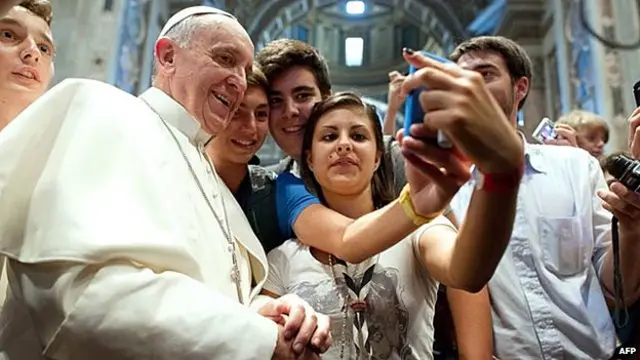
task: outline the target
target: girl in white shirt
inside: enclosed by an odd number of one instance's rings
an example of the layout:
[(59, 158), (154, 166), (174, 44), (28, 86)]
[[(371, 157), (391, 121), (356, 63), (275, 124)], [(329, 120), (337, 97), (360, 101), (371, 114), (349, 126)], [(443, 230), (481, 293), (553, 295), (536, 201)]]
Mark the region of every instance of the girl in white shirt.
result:
[[(390, 248), (358, 264), (349, 264), (328, 253), (293, 240), (288, 241), (268, 254), (270, 266), (268, 279), (262, 292), (273, 297), (294, 293), (309, 302), (317, 311), (331, 316), (334, 344), (323, 359), (432, 359), (433, 329), (432, 321), (439, 280), (448, 285), (448, 272), (457, 235), (455, 227), (444, 217), (438, 216)], [(366, 104), (354, 93), (342, 93), (331, 97), (316, 106), (308, 122), (303, 144), (306, 161), (301, 161), (301, 174), (308, 186), (326, 206), (351, 218), (358, 218), (393, 201), (392, 174), (391, 161), (384, 155), (381, 126), (374, 108)], [(407, 191), (399, 201), (412, 207)]]

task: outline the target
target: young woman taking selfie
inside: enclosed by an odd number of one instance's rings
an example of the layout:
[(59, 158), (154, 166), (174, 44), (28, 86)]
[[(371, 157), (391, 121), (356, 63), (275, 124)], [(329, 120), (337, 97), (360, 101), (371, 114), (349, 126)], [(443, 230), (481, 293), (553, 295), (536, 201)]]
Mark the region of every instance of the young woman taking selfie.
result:
[[(269, 277), (262, 293), (275, 297), (293, 293), (308, 301), (315, 310), (331, 316), (334, 345), (322, 358), (329, 359), (432, 359), (433, 331), (433, 316), (439, 282), (449, 286), (448, 277), (458, 234), (454, 226), (444, 216), (438, 216), (390, 248), (358, 264), (350, 264), (316, 248), (291, 239), (269, 253)], [(364, 103), (359, 96), (351, 93), (341, 93), (330, 97), (316, 106), (309, 120), (302, 147), (307, 160), (301, 162), (301, 174), (307, 186), (326, 206), (351, 218), (357, 218), (384, 206), (394, 200), (391, 161), (384, 155), (381, 125), (374, 108)], [(408, 191), (403, 191), (399, 201), (408, 196)]]

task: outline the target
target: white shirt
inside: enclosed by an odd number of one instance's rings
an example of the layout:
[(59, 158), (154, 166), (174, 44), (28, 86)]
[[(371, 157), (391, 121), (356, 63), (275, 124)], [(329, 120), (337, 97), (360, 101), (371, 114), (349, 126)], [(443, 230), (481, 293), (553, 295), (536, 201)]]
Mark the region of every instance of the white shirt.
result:
[[(23, 360), (182, 359), (241, 359), (270, 358), (277, 340), (277, 325), (239, 303), (235, 284), (231, 280), (231, 256), (222, 232), (185, 161), (190, 162), (214, 209), (238, 239), (243, 295), (247, 303), (255, 298), (266, 278), (267, 267), (265, 254), (233, 196), (225, 186), (215, 182), (215, 172), (202, 157), (201, 149), (208, 136), (186, 110), (163, 92), (154, 88), (142, 95), (143, 101), (109, 85), (89, 80), (66, 80), (41, 97), (0, 133), (0, 252), (10, 259), (8, 269), (10, 293), (0, 316), (0, 359)], [(185, 153), (180, 153), (172, 132)]]
[[(338, 360), (344, 343), (344, 359), (357, 359), (356, 342), (361, 349), (368, 339), (374, 359), (432, 360), (434, 306), (437, 298), (438, 283), (429, 276), (419, 256), (418, 240), (422, 233), (433, 226), (446, 226), (456, 230), (445, 217), (440, 217), (425, 225), (386, 251), (358, 265), (349, 264), (347, 270), (350, 286), (343, 273), (346, 268), (342, 265), (334, 265), (335, 281), (330, 267), (319, 262), (311, 253), (308, 247), (294, 240), (289, 240), (268, 254), (270, 272), (264, 288), (278, 295), (293, 293), (305, 300), (317, 311), (330, 316), (333, 345), (322, 359)], [(360, 330), (354, 323), (355, 312), (351, 307), (347, 313), (348, 319), (345, 325), (344, 300), (347, 293), (354, 299), (364, 300), (367, 305)]]
[[(570, 147), (525, 144), (525, 169), (518, 195), (516, 218), (510, 243), (489, 285), (492, 302), (493, 325), (496, 355), (503, 360), (542, 359), (547, 360), (610, 359), (615, 346), (615, 332), (599, 281), (602, 264), (610, 242), (610, 215), (601, 205), (595, 190), (606, 187), (602, 172), (597, 161), (584, 150)], [(452, 202), (455, 216), (463, 222), (475, 184), (473, 180), (463, 186)]]

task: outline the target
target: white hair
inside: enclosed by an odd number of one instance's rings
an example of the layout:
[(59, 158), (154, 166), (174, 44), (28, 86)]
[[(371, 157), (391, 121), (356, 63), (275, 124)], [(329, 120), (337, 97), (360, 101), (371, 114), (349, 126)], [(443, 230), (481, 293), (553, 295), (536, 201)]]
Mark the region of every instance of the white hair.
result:
[[(189, 17), (180, 22), (170, 29), (164, 36), (175, 42), (179, 46), (184, 48), (188, 46), (196, 31), (205, 26), (211, 25), (211, 22), (215, 20), (221, 20), (218, 18), (226, 15), (221, 14), (197, 14)], [(232, 19), (234, 18), (230, 17), (228, 18)]]
[[(237, 21), (235, 17), (221, 13), (205, 13), (203, 14), (197, 14), (188, 17), (179, 22), (167, 31), (164, 37), (168, 38), (178, 45), (180, 48), (184, 48), (188, 47), (196, 31), (205, 26), (210, 26), (213, 21), (220, 21), (222, 16)], [(156, 56), (152, 65), (152, 79), (154, 79), (157, 73), (158, 60)]]

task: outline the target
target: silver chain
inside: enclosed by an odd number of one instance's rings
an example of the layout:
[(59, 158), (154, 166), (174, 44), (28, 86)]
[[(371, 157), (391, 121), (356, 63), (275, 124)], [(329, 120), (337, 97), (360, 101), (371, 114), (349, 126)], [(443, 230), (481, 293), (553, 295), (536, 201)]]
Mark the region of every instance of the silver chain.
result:
[[(347, 329), (349, 308), (351, 304), (352, 299), (345, 285), (341, 287), (338, 284), (334, 268), (334, 255), (329, 254), (328, 262), (333, 280), (335, 286), (339, 296), (344, 305), (342, 310), (344, 315), (344, 320), (340, 336), (340, 359), (344, 359), (344, 353), (347, 342)], [(357, 273), (360, 266), (363, 262), (359, 264), (354, 264), (355, 268), (354, 273)], [(374, 266), (379, 262), (379, 253), (374, 260)], [(361, 358), (364, 350), (361, 350), (358, 357)], [(348, 263), (345, 262), (345, 270), (348, 270)], [(360, 339), (361, 343), (363, 340), (359, 332)]]
[(336, 280), (336, 276), (334, 268), (333, 255), (329, 254), (328, 260), (333, 280), (335, 286), (339, 296), (343, 303), (343, 310), (344, 318), (343, 325), (341, 330), (340, 339), (340, 359), (344, 359), (344, 354), (346, 343), (346, 332), (348, 320), (348, 311), (349, 303), (348, 295), (341, 291)]
[[(236, 252), (236, 243), (232, 237), (225, 204), (224, 198), (221, 194), (221, 201), (225, 219), (224, 223), (215, 210), (194, 169), (185, 152), (175, 134), (161, 116), (156, 113), (165, 127), (172, 137), (182, 156), (190, 171), (192, 176), (208, 206), (218, 223), (223, 234), (228, 244), (228, 249), (231, 253), (232, 257), (232, 265), (231, 278), (234, 282), (236, 287), (238, 299), (240, 303), (243, 303), (243, 298), (241, 288), (241, 283), (240, 274)], [(205, 152), (203, 148), (198, 148), (198, 151), (205, 157), (214, 174), (212, 162)], [(216, 180), (219, 186), (220, 185), (217, 176)], [(154, 112), (156, 111), (147, 103)]]

